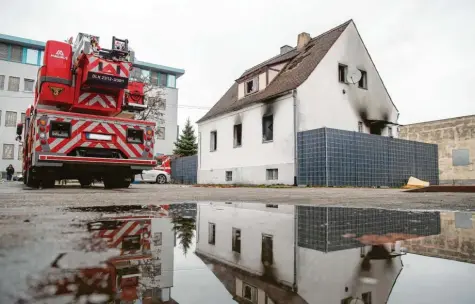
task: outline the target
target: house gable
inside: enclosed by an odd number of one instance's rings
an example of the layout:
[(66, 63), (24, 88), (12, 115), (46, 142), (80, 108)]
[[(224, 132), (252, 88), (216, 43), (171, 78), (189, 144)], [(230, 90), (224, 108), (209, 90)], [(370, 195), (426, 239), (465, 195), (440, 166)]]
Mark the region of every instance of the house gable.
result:
[[(297, 88), (299, 114), (298, 121), (298, 130), (302, 131), (325, 127), (341, 129), (352, 131), (358, 131), (358, 122), (364, 122), (362, 131), (368, 133), (373, 121), (387, 121), (396, 123), (398, 118), (398, 110), (394, 105), (368, 52), (353, 22), (351, 22), (308, 78)], [(360, 70), (366, 73), (366, 88), (361, 88), (358, 83), (352, 84), (339, 82), (339, 64), (346, 66), (348, 73), (356, 70)], [(382, 135), (386, 135), (383, 131)]]

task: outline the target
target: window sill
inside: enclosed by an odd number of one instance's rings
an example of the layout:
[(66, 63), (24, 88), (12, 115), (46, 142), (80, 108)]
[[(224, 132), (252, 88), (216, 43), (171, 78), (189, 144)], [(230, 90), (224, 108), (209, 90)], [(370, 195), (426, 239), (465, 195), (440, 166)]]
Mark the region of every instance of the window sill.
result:
[(234, 145), (233, 148), (240, 148), (243, 146), (241, 145)]
[(366, 88), (362, 87), (360, 87), (358, 86), (359, 89), (368, 90), (367, 86)]
[(262, 143), (271, 143), (274, 141), (272, 140), (262, 140)]
[(214, 150), (210, 150), (209, 152), (216, 152), (217, 150), (218, 149)]

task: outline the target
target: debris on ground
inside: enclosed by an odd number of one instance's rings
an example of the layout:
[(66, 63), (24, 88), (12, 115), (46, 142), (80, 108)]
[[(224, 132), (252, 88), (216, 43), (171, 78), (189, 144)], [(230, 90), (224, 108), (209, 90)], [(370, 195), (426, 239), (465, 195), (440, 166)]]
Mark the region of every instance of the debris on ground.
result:
[(412, 176), (411, 176), (405, 186), (402, 187), (405, 189), (417, 189), (427, 187), (429, 187), (430, 183), (426, 181), (421, 180)]

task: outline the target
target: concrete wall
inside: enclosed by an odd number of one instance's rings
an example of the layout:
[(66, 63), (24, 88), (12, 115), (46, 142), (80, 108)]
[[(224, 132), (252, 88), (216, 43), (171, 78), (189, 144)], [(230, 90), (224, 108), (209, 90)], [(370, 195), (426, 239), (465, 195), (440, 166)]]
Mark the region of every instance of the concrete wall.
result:
[[(396, 123), (398, 114), (377, 72), (353, 23), (352, 22), (342, 34), (308, 78), (298, 89), (298, 131), (305, 131), (325, 127), (353, 131), (358, 131), (358, 122), (362, 120), (358, 113), (358, 109), (367, 109), (368, 119), (384, 119), (384, 113), (388, 115), (388, 120)], [(367, 74), (367, 89), (358, 88), (358, 85), (340, 83), (338, 79), (338, 63), (348, 65), (348, 70), (357, 69), (365, 70)], [(369, 128), (365, 127), (364, 132), (369, 133)], [(382, 134), (387, 136), (387, 127)]]
[[(384, 260), (371, 262), (371, 272), (363, 275), (377, 279), (377, 284), (368, 284), (360, 281), (359, 269), (362, 259), (360, 256), (360, 248), (350, 249), (329, 253), (325, 253), (310, 249), (298, 247), (298, 270), (297, 274), (298, 290), (299, 295), (310, 303), (341, 303), (342, 300), (350, 296), (361, 298), (361, 294), (365, 292), (372, 292), (372, 303), (386, 303), (393, 285), (399, 273), (402, 269), (402, 263), (399, 257), (392, 259), (393, 267), (391, 268), (386, 267)], [(344, 291), (347, 286), (348, 291)], [(397, 243), (397, 251), (399, 246)]]
[[(292, 287), (293, 279), (293, 252), (294, 230), (294, 207), (281, 205), (277, 209), (269, 208), (262, 204), (234, 203), (230, 205), (222, 203), (214, 203), (212, 204), (199, 206), (199, 214), (197, 250), (198, 252), (231, 266), (237, 267), (252, 274), (259, 275), (264, 275), (264, 267), (261, 260), (262, 234), (273, 235), (273, 249), (274, 263), (271, 270), (276, 281)], [(232, 228), (241, 229), (241, 254), (232, 251)], [(216, 227), (216, 236), (214, 245), (208, 243), (208, 223), (214, 223)]]
[(414, 239), (404, 241), (403, 245), (412, 253), (465, 262), (471, 263), (475, 263), (475, 228), (473, 223), (475, 220), (475, 215), (469, 212), (449, 212), (440, 214), (441, 224), (441, 234), (437, 235)]
[[(400, 127), (400, 137), (406, 139), (429, 143), (438, 144), (440, 183), (452, 183), (453, 179), (457, 183), (467, 182), (468, 183), (475, 183), (475, 173), (474, 169), (475, 159), (475, 115), (470, 116), (413, 124), (407, 125)], [(453, 149), (469, 149), (470, 164), (465, 166), (453, 166), (452, 161), (452, 153)]]
[[(293, 117), (293, 100), (291, 96), (286, 96), (279, 99), (271, 105), (259, 104), (201, 123), (198, 128), (199, 135), (198, 176), (198, 183), (216, 183), (271, 184), (276, 183), (293, 184), (294, 168), (294, 150)], [(263, 142), (262, 135), (262, 116), (268, 113), (273, 113), (274, 117), (273, 132), (273, 142)], [(234, 147), (234, 141), (233, 126), (238, 123), (242, 123), (242, 147)], [(267, 168), (278, 168), (278, 180), (266, 180), (266, 172)], [(217, 131), (217, 151), (210, 151), (210, 131)], [(225, 182), (225, 171), (232, 171), (232, 182)]]
[[(5, 172), (6, 167), (11, 163), (15, 169), (15, 174), (21, 172), (22, 168), (21, 158), (19, 158), (19, 152), (21, 153), (20, 145), (19, 142), (15, 141), (16, 133), (16, 127), (5, 127), (5, 121), (6, 111), (12, 111), (17, 113), (17, 123), (20, 123), (21, 113), (25, 113), (28, 106), (34, 102), (34, 94), (31, 92), (24, 92), (24, 79), (31, 79), (36, 80), (37, 71), (39, 67), (35, 65), (17, 63), (0, 60), (0, 74), (5, 76), (4, 90), (0, 90), (0, 109), (1, 113), (0, 120), (0, 172)], [(20, 92), (14, 92), (8, 91), (8, 82), (10, 76), (20, 78)], [(4, 159), (3, 152), (3, 144), (14, 144), (14, 159)]]

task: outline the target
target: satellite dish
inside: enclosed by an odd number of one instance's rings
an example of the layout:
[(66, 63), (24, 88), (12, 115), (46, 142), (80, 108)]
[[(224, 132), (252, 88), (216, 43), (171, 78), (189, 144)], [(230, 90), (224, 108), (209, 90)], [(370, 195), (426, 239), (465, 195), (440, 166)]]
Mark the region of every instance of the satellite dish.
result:
[(347, 82), (353, 84), (355, 84), (359, 82), (362, 76), (361, 70), (355, 69), (350, 71), (349, 72), (347, 75)]

